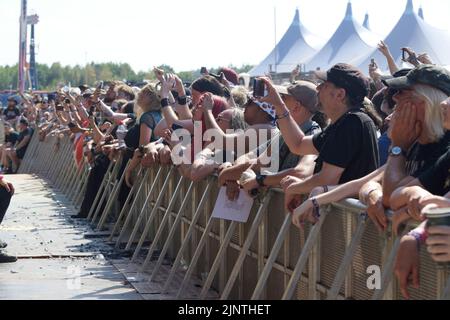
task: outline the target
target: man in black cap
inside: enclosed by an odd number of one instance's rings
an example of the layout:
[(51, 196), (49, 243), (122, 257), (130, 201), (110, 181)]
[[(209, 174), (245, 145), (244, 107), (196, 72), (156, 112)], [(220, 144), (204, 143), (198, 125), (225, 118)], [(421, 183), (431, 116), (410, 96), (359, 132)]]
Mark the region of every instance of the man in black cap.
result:
[(30, 142), (33, 133), (33, 129), (29, 127), (28, 121), (24, 118), (20, 120), (19, 128), (20, 132), (19, 137), (17, 141), (17, 145), (15, 146), (13, 150), (9, 151), (6, 155), (8, 158), (12, 160), (17, 170), (19, 168), (21, 161), (24, 157), (28, 146)]
[(323, 132), (312, 137), (306, 137), (292, 118), (285, 104), (268, 79), (264, 79), (270, 94), (263, 100), (275, 106), (279, 125), (284, 139), (292, 153), (303, 155), (319, 155), (313, 177), (302, 180), (292, 177), (285, 178), (282, 185), (286, 193), (286, 206), (291, 212), (299, 204), (299, 195), (310, 193), (316, 187), (342, 184), (363, 177), (376, 170), (379, 166), (379, 156), (376, 127), (368, 115), (361, 111), (363, 102), (369, 91), (369, 81), (359, 70), (348, 64), (337, 64), (326, 72), (317, 72), (318, 78), (324, 81), (318, 88), (319, 102), (323, 111), (331, 121), (331, 125)]
[(18, 107), (17, 108), (18, 103), (16, 99), (12, 96), (8, 98), (8, 103), (7, 108), (5, 108), (3, 112), (4, 120), (8, 122), (14, 126), (14, 128), (18, 117), (20, 116), (20, 111)]

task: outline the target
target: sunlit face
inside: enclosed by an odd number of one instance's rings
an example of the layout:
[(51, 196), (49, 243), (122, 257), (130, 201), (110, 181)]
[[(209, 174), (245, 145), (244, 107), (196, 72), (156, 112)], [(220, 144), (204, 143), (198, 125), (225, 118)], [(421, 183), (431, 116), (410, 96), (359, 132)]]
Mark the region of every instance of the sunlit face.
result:
[(342, 90), (336, 86), (331, 82), (329, 81), (325, 81), (325, 82), (321, 84), (317, 87), (319, 100), (320, 104), (322, 107), (325, 114), (327, 114), (327, 111), (333, 109), (334, 105), (335, 107), (338, 91), (338, 90)]
[(150, 96), (147, 94), (139, 94), (137, 99), (137, 103), (139, 106), (144, 107), (151, 104), (151, 96)]
[(202, 96), (202, 93), (194, 89), (191, 90), (192, 94), (192, 101), (194, 106), (197, 106), (199, 103)]
[(229, 110), (226, 110), (220, 113), (217, 118), (216, 121), (221, 130), (225, 132), (227, 130), (232, 129), (231, 126), (231, 122), (233, 114), (233, 112), (230, 108)]

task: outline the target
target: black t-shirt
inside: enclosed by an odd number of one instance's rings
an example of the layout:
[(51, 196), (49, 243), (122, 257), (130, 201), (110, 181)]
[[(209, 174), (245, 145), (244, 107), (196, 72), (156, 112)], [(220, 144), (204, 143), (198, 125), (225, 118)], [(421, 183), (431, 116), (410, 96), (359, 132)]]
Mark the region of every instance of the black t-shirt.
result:
[(20, 109), (19, 111), (18, 107), (14, 107), (11, 111), (9, 108), (5, 108), (3, 113), (6, 118), (6, 120), (12, 120), (20, 116)]
[(447, 132), (444, 136), (439, 142), (430, 144), (424, 145), (417, 143), (411, 148), (407, 155), (406, 168), (407, 174), (416, 178), (417, 178), (427, 170), (433, 166), (439, 158), (447, 152), (449, 146), (450, 138), (450, 132)]
[(379, 152), (377, 138), (377, 129), (370, 117), (358, 109), (354, 109), (342, 116), (338, 121), (331, 125), (323, 132), (314, 136), (313, 141), (315, 147), (319, 152), (319, 156), (316, 162), (315, 173), (321, 172), (324, 162), (345, 169), (338, 184), (342, 184), (363, 177), (376, 170), (379, 166)]
[(7, 143), (11, 143), (13, 146), (17, 142), (19, 138), (19, 134), (16, 132), (12, 132), (8, 135), (5, 135), (5, 142)]
[(435, 195), (443, 196), (450, 192), (450, 149), (444, 155), (439, 158), (437, 162), (432, 165), (428, 170), (419, 176), (419, 180), (426, 190)]
[(154, 134), (154, 129), (161, 119), (160, 113), (152, 111), (153, 112), (147, 112), (142, 115), (138, 123), (137, 123), (132, 127), (129, 130), (124, 140), (128, 148), (132, 149), (133, 151), (139, 147), (140, 133), (140, 129), (143, 124), (152, 130), (152, 134), (151, 138), (149, 142), (153, 142), (157, 140)]
[[(24, 140), (26, 136), (31, 136), (33, 134), (33, 130), (32, 129), (28, 127), (28, 128), (24, 130), (19, 134), (17, 142), (20, 143)], [(20, 149), (23, 149), (27, 147), (29, 143), (28, 141), (28, 144), (22, 148)]]

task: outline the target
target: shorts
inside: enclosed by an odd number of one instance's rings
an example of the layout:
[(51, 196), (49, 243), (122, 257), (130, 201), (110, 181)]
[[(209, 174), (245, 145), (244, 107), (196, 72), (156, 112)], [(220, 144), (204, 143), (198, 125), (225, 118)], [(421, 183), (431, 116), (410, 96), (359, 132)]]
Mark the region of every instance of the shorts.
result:
[(16, 154), (19, 159), (22, 160), (24, 159), (26, 151), (27, 148), (22, 148), (18, 150), (16, 150)]

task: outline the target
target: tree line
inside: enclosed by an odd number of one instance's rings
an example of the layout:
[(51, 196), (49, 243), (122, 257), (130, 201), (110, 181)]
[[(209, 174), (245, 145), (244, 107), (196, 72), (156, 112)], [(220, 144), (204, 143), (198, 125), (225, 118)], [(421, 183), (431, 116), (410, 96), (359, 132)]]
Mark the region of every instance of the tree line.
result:
[[(133, 83), (140, 83), (144, 80), (155, 80), (152, 70), (135, 72), (128, 63), (91, 63), (84, 66), (63, 66), (57, 62), (49, 66), (45, 64), (37, 64), (38, 84), (40, 90), (52, 90), (61, 84), (67, 85), (69, 84), (74, 87), (84, 84), (92, 86), (98, 81), (124, 80)], [(0, 66), (0, 90), (16, 89), (18, 80), (18, 65), (11, 66)], [(200, 67), (198, 70), (182, 71), (177, 73), (184, 82), (191, 82), (200, 75)], [(248, 72), (253, 66), (249, 65), (245, 65), (238, 67), (230, 65), (229, 67), (240, 73)], [(157, 66), (167, 72), (176, 72), (171, 66), (165, 65)], [(217, 74), (218, 68), (213, 68), (209, 71)]]

